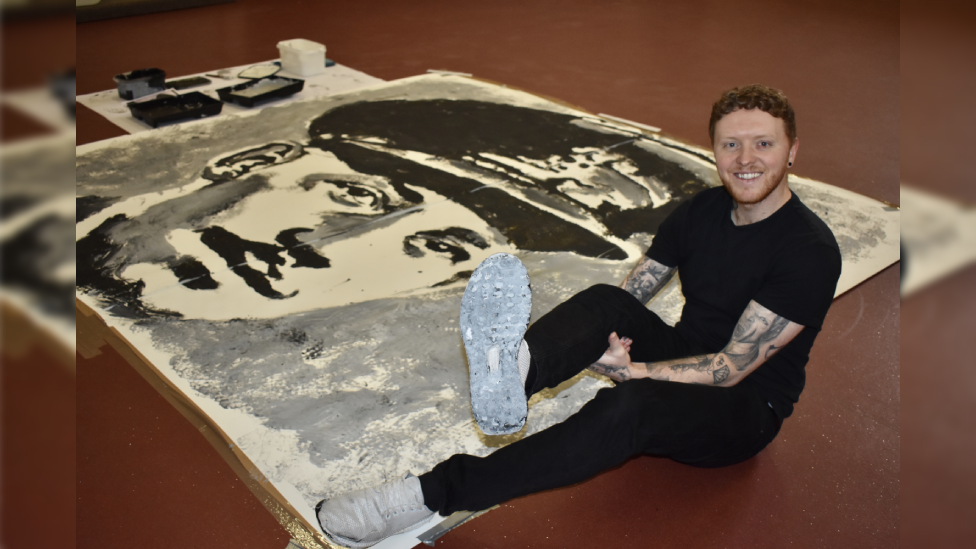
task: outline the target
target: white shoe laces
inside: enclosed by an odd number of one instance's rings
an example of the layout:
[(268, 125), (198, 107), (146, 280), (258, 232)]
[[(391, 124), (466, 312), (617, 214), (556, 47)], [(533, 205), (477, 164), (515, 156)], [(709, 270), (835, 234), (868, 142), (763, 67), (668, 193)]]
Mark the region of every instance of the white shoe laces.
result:
[(421, 502), (413, 491), (407, 488), (406, 482), (395, 482), (375, 487), (374, 490), (379, 496), (376, 501), (383, 506), (380, 510), (384, 515), (386, 519), (390, 519), (391, 517), (403, 512), (417, 510)]

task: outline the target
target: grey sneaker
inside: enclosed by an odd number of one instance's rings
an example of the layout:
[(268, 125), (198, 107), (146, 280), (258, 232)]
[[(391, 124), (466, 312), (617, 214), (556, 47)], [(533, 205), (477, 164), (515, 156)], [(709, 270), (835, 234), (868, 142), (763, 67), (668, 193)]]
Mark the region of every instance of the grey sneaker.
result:
[(369, 547), (391, 536), (410, 530), (435, 513), (425, 506), (419, 479), (408, 472), (404, 478), (372, 488), (355, 491), (327, 500), (322, 500), (316, 507), (316, 515), (323, 531), (330, 540), (345, 547), (356, 548)]
[(468, 361), (472, 412), (480, 429), (488, 435), (502, 435), (517, 432), (524, 426), (527, 414), (527, 403), (517, 361), (518, 349), (528, 325), (531, 309), (531, 292), (527, 271), (518, 258), (510, 254), (498, 253), (484, 260), (472, 273), (462, 299), (460, 318), (460, 326)]

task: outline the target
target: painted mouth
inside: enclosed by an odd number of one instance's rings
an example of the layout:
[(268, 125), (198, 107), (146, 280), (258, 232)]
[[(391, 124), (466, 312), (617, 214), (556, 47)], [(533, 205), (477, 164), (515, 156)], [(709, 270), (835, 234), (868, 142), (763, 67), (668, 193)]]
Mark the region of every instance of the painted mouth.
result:
[(737, 173), (733, 174), (739, 179), (746, 180), (752, 180), (757, 178), (761, 176), (763, 172), (746, 172), (744, 173)]

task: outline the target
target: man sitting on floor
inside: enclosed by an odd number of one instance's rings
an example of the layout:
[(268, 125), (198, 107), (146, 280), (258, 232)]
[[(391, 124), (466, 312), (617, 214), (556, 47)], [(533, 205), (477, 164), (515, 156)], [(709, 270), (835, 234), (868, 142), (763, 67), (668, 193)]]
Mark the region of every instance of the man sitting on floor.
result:
[[(793, 108), (780, 91), (755, 85), (728, 90), (713, 106), (709, 129), (718, 171), (725, 188), (707, 189), (679, 206), (662, 224), (649, 250), (620, 286), (594, 285), (554, 308), (526, 330), (531, 305), (526, 272), (517, 258), (500, 253), (487, 259), (472, 275), (462, 303), (461, 327), (469, 364), (473, 413), (481, 429), (490, 434), (514, 433), (524, 425), (529, 395), (554, 386), (588, 368), (616, 380), (616, 387), (603, 389), (574, 416), (483, 457), (456, 454), (426, 473), (320, 502), (316, 512), (324, 532), (337, 544), (364, 548), (417, 525), (437, 511), (444, 517), (458, 510), (479, 511), (519, 496), (580, 482), (644, 452), (694, 466), (719, 468), (752, 458), (773, 440), (803, 389), (809, 352), (833, 298), (841, 267), (840, 250), (829, 228), (791, 192), (786, 176), (798, 149)], [(671, 328), (645, 306), (679, 269), (686, 302), (679, 322)]]

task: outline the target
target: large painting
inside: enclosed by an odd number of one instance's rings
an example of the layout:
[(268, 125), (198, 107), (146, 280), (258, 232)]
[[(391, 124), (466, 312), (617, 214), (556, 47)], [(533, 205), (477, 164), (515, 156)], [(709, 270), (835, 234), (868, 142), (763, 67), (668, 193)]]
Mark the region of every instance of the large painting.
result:
[[(659, 223), (680, 203), (706, 187), (720, 184), (708, 151), (504, 87), (455, 76), (425, 75), (336, 96), (271, 108), (250, 115), (193, 123), (79, 148), (77, 159), (77, 296), (114, 327), (223, 430), (310, 524), (315, 524), (312, 508), (320, 498), (394, 479), (408, 470), (419, 474), (458, 451), (480, 455), (569, 416), (609, 381), (589, 372), (532, 399), (525, 432), (504, 438), (481, 435), (470, 413), (466, 364), (458, 328), (458, 307), (467, 278), (481, 260), (498, 251), (518, 255), (532, 277), (534, 319), (579, 290), (597, 282), (618, 283), (649, 245)], [(897, 260), (897, 211), (826, 184), (797, 179), (791, 182), (796, 193), (834, 229), (845, 257), (841, 292)], [(651, 305), (669, 322), (677, 321), (683, 299), (675, 283)]]

